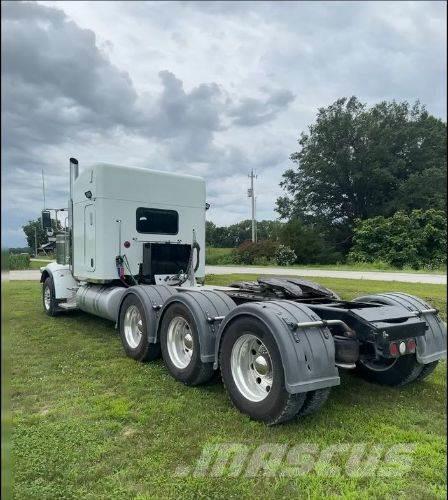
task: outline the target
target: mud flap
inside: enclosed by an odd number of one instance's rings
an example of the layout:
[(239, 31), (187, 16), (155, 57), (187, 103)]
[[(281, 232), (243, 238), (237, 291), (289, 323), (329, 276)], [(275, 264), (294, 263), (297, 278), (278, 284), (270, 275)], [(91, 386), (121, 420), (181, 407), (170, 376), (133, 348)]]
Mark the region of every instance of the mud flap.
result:
[(214, 368), (217, 368), (219, 360), (219, 348), (221, 339), (225, 332), (228, 325), (236, 318), (242, 316), (251, 316), (264, 323), (275, 339), (281, 356), (285, 377), (285, 387), (289, 393), (301, 393), (338, 385), (340, 381), (338, 370), (335, 364), (335, 348), (333, 338), (327, 327), (296, 328), (295, 325), (300, 322), (320, 320), (320, 318), (306, 306), (292, 301), (281, 300), (247, 303), (240, 305), (231, 311), (220, 326), (217, 337)]
[(417, 338), (416, 358), (419, 363), (426, 364), (433, 362), (446, 357), (447, 353), (447, 332), (446, 325), (442, 320), (438, 314), (432, 313), (425, 314), (424, 310), (433, 309), (430, 305), (418, 297), (398, 292), (387, 293), (356, 298), (356, 301), (363, 302), (375, 302), (392, 305), (399, 305), (410, 311), (419, 313), (428, 326), (425, 335)]

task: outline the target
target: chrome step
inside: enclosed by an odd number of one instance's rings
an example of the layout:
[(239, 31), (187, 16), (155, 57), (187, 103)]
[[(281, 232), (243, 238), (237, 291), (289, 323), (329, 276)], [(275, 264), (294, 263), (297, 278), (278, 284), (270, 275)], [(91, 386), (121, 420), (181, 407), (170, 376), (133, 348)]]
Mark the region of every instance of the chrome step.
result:
[(77, 305), (76, 302), (64, 302), (58, 304), (59, 308), (67, 310), (70, 310), (77, 309)]

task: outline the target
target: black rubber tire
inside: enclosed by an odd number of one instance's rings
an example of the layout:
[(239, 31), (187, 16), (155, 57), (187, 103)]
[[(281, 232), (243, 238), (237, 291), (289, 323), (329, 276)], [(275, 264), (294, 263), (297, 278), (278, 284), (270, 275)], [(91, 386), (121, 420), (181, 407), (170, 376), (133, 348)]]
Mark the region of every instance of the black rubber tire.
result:
[(366, 380), (377, 383), (381, 385), (385, 385), (398, 387), (406, 385), (418, 379), (425, 365), (418, 362), (414, 354), (411, 354), (398, 357), (393, 365), (389, 368), (383, 371), (375, 371), (369, 368), (362, 363), (358, 363), (357, 368), (357, 372)]
[[(160, 329), (160, 341), (163, 360), (170, 374), (177, 380), (187, 385), (192, 386), (203, 384), (211, 379), (213, 375), (213, 362), (205, 363), (201, 361), (199, 336), (196, 324), (193, 317), (187, 307), (183, 304), (175, 302), (168, 307), (163, 317)], [(193, 339), (193, 353), (190, 362), (185, 368), (181, 369), (174, 365), (170, 357), (167, 346), (167, 339), (168, 327), (171, 321), (179, 315), (186, 320), (190, 327), (190, 331)]]
[[(238, 410), (256, 420), (261, 421), (269, 425), (276, 425), (292, 419), (299, 413), (306, 399), (306, 393), (291, 394), (285, 389), (284, 372), (280, 354), (275, 339), (262, 322), (254, 318), (246, 317), (241, 317), (231, 323), (222, 338), (219, 357), (221, 373), (224, 385), (231, 400)], [(232, 349), (237, 339), (247, 332), (258, 337), (269, 351), (273, 367), (273, 384), (266, 398), (259, 402), (251, 401), (241, 394), (234, 381), (231, 369), (231, 357)]]
[(432, 374), (437, 367), (439, 362), (440, 361), (435, 361), (424, 365), (423, 368), (417, 377), (416, 380), (420, 381), (426, 378), (431, 374)]
[[(46, 314), (53, 317), (59, 314), (60, 310), (58, 306), (58, 302), (55, 296), (55, 291), (53, 278), (49, 275), (45, 280), (42, 286), (42, 302), (44, 310)], [(50, 305), (48, 309), (45, 305), (44, 295), (47, 288), (50, 290)]]
[(301, 417), (309, 415), (318, 411), (324, 405), (328, 398), (332, 388), (325, 388), (308, 392), (304, 403), (302, 407), (299, 412), (298, 416)]
[[(124, 350), (127, 356), (140, 362), (146, 362), (154, 360), (160, 357), (160, 343), (151, 343), (148, 341), (147, 328), (147, 320), (144, 307), (139, 297), (134, 294), (129, 294), (124, 300), (120, 311), (119, 324), (119, 331)], [(137, 347), (133, 349), (127, 342), (124, 331), (124, 318), (127, 310), (131, 305), (135, 305), (139, 310), (142, 321), (142, 337)]]

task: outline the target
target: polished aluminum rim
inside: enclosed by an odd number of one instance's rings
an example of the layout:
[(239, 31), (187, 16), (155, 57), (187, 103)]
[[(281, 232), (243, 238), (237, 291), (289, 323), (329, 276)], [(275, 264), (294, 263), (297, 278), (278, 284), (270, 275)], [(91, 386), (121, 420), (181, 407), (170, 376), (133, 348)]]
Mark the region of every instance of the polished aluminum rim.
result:
[(232, 349), (231, 356), (231, 371), (234, 382), (241, 394), (247, 399), (254, 402), (258, 402), (264, 400), (268, 395), (272, 387), (273, 379), (273, 367), (271, 358), (268, 350), (259, 338), (251, 334), (243, 334), (235, 343)]
[(47, 285), (44, 290), (44, 306), (46, 310), (49, 310), (51, 305), (51, 292), (49, 287)]
[(194, 346), (192, 334), (190, 326), (184, 318), (180, 316), (175, 316), (170, 322), (168, 326), (167, 337), (167, 348), (169, 356), (172, 362), (177, 368), (182, 369), (186, 368), (190, 363), (193, 353)]
[(124, 319), (124, 331), (127, 344), (133, 349), (137, 348), (140, 343), (142, 336), (143, 329), (143, 325), (141, 315), (139, 310), (136, 305), (131, 305), (126, 311)]

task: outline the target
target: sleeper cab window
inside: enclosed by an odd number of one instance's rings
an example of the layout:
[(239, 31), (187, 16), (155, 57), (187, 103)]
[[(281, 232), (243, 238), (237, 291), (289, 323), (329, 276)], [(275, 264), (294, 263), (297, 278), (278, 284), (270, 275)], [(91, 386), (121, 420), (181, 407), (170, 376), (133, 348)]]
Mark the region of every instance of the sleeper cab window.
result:
[(138, 207), (136, 213), (136, 228), (138, 233), (151, 234), (159, 234), (174, 235), (178, 234), (178, 221), (179, 217), (177, 211), (171, 210), (150, 208)]

